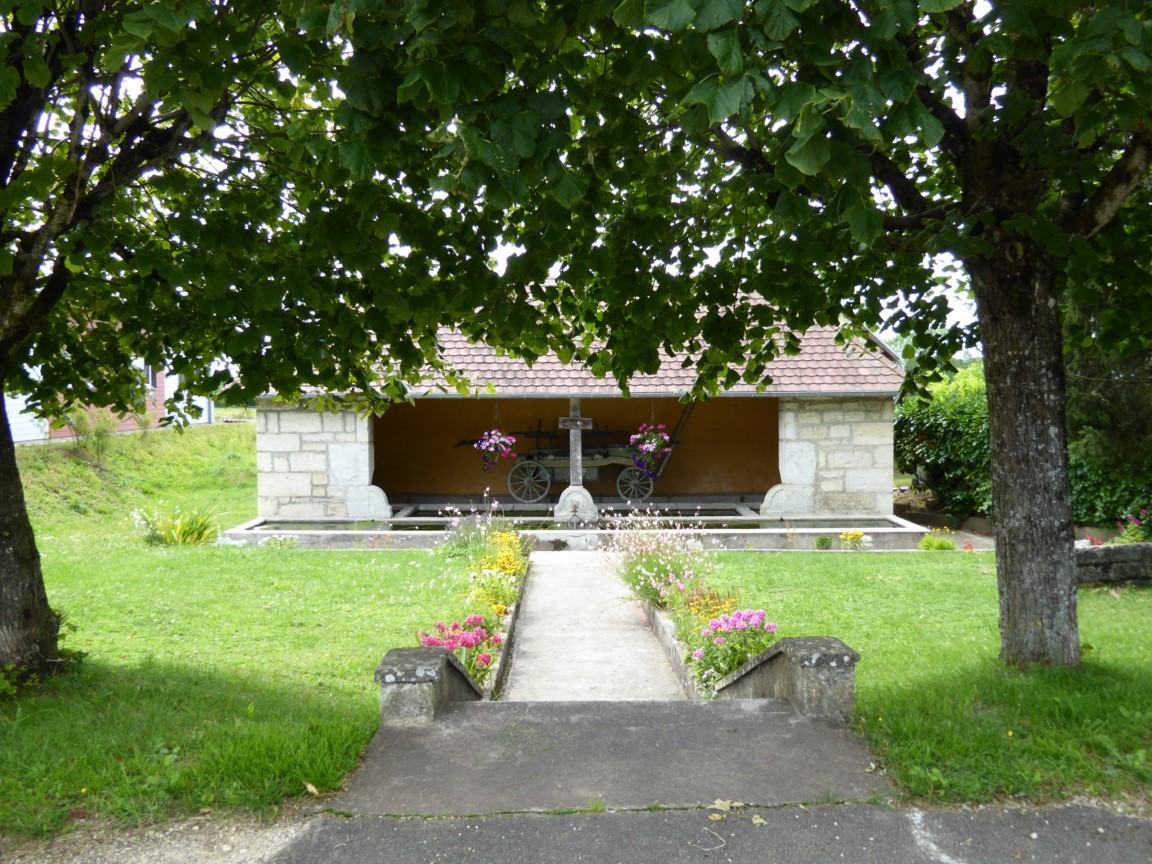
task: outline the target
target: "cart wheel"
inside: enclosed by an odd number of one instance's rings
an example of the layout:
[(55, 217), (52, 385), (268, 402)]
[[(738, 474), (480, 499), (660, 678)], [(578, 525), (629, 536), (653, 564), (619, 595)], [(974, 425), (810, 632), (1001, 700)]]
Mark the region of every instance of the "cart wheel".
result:
[(627, 501), (642, 501), (647, 499), (652, 493), (654, 486), (654, 478), (634, 467), (626, 467), (619, 474), (616, 484), (617, 491), (621, 498)]
[(541, 463), (530, 460), (520, 460), (510, 469), (508, 477), (508, 488), (513, 498), (523, 503), (531, 503), (541, 500), (547, 493), (550, 486), (550, 476), (548, 470)]

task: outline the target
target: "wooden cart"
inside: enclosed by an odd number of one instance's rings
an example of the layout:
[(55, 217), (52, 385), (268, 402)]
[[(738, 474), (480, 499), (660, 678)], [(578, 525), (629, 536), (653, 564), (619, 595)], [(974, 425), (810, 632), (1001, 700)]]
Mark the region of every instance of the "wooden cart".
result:
[[(545, 498), (554, 479), (562, 481), (568, 477), (571, 465), (570, 453), (566, 450), (552, 449), (535, 449), (524, 455), (519, 455), (509, 470), (508, 489), (513, 498), (523, 503), (534, 503)], [(653, 492), (656, 475), (650, 475), (635, 466), (630, 447), (610, 447), (605, 449), (589, 449), (584, 452), (582, 462), (585, 469), (612, 466), (624, 466), (616, 478), (616, 491), (626, 501), (645, 501)]]

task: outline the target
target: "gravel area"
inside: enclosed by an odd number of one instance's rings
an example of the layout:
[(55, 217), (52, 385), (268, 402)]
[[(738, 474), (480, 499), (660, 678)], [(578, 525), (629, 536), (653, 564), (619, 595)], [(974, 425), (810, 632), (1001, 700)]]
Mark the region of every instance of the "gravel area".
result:
[(73, 830), (52, 841), (27, 841), (15, 846), (8, 845), (0, 837), (0, 862), (15, 864), (162, 864), (264, 864), (291, 841), (305, 831), (311, 811), (287, 809), (273, 821), (261, 821), (251, 817), (204, 815), (134, 830), (95, 821), (78, 823)]

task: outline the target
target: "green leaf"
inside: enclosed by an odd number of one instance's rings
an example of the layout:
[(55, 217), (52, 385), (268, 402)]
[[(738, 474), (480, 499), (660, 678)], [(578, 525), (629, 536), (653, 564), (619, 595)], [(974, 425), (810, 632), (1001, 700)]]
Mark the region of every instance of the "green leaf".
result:
[(442, 104), (453, 104), (460, 92), (460, 83), (447, 69), (442, 63), (435, 61), (429, 61), (422, 64), (419, 68), (419, 75), (425, 83), (431, 97), (436, 101)]
[(1069, 116), (1075, 113), (1085, 102), (1090, 92), (1090, 88), (1084, 83), (1080, 81), (1071, 81), (1053, 94), (1050, 101), (1054, 109), (1062, 116)]
[(744, 10), (744, 0), (705, 0), (696, 18), (696, 27), (705, 31), (717, 29), (742, 17)]
[(552, 187), (551, 192), (554, 198), (564, 207), (569, 208), (587, 193), (588, 185), (586, 181), (568, 172), (564, 172), (559, 181)]
[(850, 208), (847, 212), (849, 227), (854, 239), (863, 246), (868, 247), (883, 233), (883, 215), (874, 208), (857, 204)]
[(920, 0), (920, 11), (924, 13), (936, 13), (948, 11), (961, 5), (966, 0)]
[(26, 80), (36, 88), (43, 89), (49, 85), (51, 78), (50, 70), (43, 57), (39, 52), (39, 45), (33, 45), (24, 60), (23, 69)]
[(798, 18), (792, 13), (782, 0), (758, 0), (755, 7), (756, 13), (762, 17), (764, 34), (773, 40), (782, 41), (788, 37), (800, 23)]
[(15, 97), (20, 84), (20, 77), (18, 72), (13, 68), (9, 66), (4, 66), (0, 68), (0, 108), (7, 106)]
[(803, 82), (794, 82), (783, 86), (780, 90), (781, 96), (775, 107), (775, 114), (781, 119), (790, 121), (797, 117), (805, 106), (813, 102), (816, 98), (816, 90), (813, 85)]
[(649, 24), (675, 33), (685, 30), (693, 23), (696, 17), (696, 11), (689, 0), (646, 0), (645, 7), (645, 18)]
[(339, 147), (339, 155), (341, 163), (350, 171), (353, 176), (359, 179), (367, 179), (372, 177), (376, 166), (369, 147), (365, 141), (358, 139), (343, 141)]
[(1127, 46), (1123, 46), (1117, 52), (1118, 56), (1125, 60), (1132, 68), (1139, 72), (1146, 72), (1152, 68), (1152, 61), (1147, 54), (1133, 47)]
[(917, 107), (917, 121), (923, 143), (930, 148), (935, 147), (942, 139), (944, 135), (944, 128), (941, 122), (920, 103), (915, 103)]
[(613, 13), (613, 19), (617, 25), (623, 28), (638, 30), (643, 28), (645, 21), (645, 0), (623, 0), (616, 8)]
[(811, 176), (817, 175), (830, 159), (831, 149), (829, 141), (822, 135), (815, 135), (808, 138), (795, 141), (785, 154), (786, 161), (804, 175)]
[(717, 124), (738, 113), (741, 107), (743, 92), (743, 79), (732, 79), (722, 80), (714, 75), (700, 82), (691, 89), (685, 98), (685, 103), (700, 103), (706, 107), (710, 124)]
[(707, 43), (709, 51), (716, 60), (721, 71), (729, 75), (735, 75), (740, 73), (744, 70), (745, 62), (745, 56), (741, 46), (738, 32), (734, 27), (710, 33), (707, 38)]

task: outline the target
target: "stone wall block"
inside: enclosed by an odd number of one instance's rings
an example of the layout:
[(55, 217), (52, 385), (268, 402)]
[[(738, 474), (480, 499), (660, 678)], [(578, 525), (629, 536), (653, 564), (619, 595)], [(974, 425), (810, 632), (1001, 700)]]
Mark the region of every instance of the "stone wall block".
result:
[(323, 416), (319, 411), (304, 409), (282, 412), (279, 417), (279, 427), (281, 432), (316, 433), (323, 431)]
[(270, 433), (257, 437), (257, 450), (268, 452), (294, 452), (300, 449), (300, 436), (296, 434), (276, 433)]
[(321, 476), (327, 477), (327, 462), (326, 453), (318, 450), (308, 451), (301, 450), (295, 453), (290, 454), (288, 458), (288, 471), (306, 473), (310, 472), (314, 473), (321, 472)]

